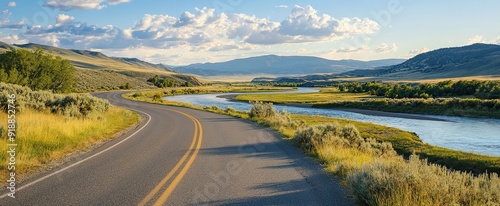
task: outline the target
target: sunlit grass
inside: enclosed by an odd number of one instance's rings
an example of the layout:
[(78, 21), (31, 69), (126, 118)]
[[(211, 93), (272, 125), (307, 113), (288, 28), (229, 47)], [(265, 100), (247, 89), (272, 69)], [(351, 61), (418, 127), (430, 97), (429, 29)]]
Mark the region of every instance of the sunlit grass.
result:
[(377, 140), (391, 143), (396, 151), (402, 155), (408, 156), (413, 153), (415, 153), (423, 157), (429, 158), (430, 162), (438, 163), (453, 169), (467, 171), (471, 171), (476, 173), (480, 173), (488, 171), (500, 173), (500, 157), (488, 156), (465, 152), (439, 147), (424, 143), (421, 140), (415, 133), (410, 132), (391, 127), (376, 124), (345, 119), (320, 116), (312, 116), (292, 114), (292, 119), (303, 120), (309, 125), (317, 125), (326, 124), (332, 122), (337, 122), (341, 125), (353, 124), (364, 138), (372, 138)]
[[(67, 155), (80, 150), (84, 150), (91, 145), (104, 141), (114, 137), (114, 135), (136, 123), (140, 117), (137, 114), (124, 109), (112, 107), (110, 110), (102, 114), (102, 118), (98, 119), (88, 119), (72, 118), (61, 115), (33, 111), (27, 110), (17, 115), (16, 120), (18, 123), (16, 144), (16, 173), (19, 175), (31, 173), (41, 168), (46, 164), (59, 159), (63, 158)], [(7, 175), (7, 152), (2, 152), (0, 155), (0, 179), (5, 179)], [(0, 140), (0, 145), (2, 151), (7, 151), (7, 142), (5, 133)], [(7, 115), (0, 111), (0, 124), (5, 128), (7, 124)]]
[(353, 148), (338, 147), (327, 145), (323, 145), (316, 147), (316, 152), (319, 159), (323, 162), (326, 167), (327, 171), (339, 175), (343, 177), (347, 176), (350, 171), (361, 169), (365, 165), (374, 161), (376, 158), (373, 154), (369, 154)]
[(265, 94), (245, 94), (239, 95), (234, 99), (244, 101), (257, 101), (277, 103), (327, 103), (335, 101), (352, 100), (367, 98), (375, 98), (377, 97), (365, 94), (355, 93), (348, 93), (334, 92), (324, 88), (321, 92), (307, 93), (271, 94), (273, 93)]

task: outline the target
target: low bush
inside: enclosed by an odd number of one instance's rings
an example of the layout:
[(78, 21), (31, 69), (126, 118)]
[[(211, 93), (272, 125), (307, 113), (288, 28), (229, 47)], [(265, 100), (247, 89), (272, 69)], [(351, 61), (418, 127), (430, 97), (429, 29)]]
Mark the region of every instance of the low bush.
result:
[(371, 138), (362, 138), (356, 127), (352, 125), (346, 125), (342, 127), (336, 122), (328, 124), (303, 127), (298, 129), (295, 134), (294, 141), (296, 142), (308, 151), (316, 151), (319, 147), (330, 146), (334, 147), (353, 148), (357, 149), (363, 152), (379, 156), (395, 156), (396, 154), (391, 143), (385, 142), (379, 142)]
[(66, 116), (73, 117), (81, 118), (88, 117), (93, 114), (97, 114), (105, 112), (109, 109), (110, 105), (107, 100), (97, 98), (92, 96), (88, 94), (71, 94), (61, 98), (59, 98), (49, 105), (51, 105), (51, 111), (54, 113), (62, 114)]
[(234, 107), (229, 106), (227, 108), (226, 106), (225, 112), (228, 113), (233, 113), (237, 111), (233, 108)]
[(252, 102), (250, 103), (254, 105), (253, 106), (249, 113), (250, 118), (260, 118), (264, 119), (273, 117), (277, 115), (277, 111), (274, 108), (272, 103)]
[(420, 160), (417, 155), (412, 155), (408, 161), (400, 159), (389, 161), (376, 161), (366, 165), (359, 170), (353, 172), (347, 179), (349, 185), (358, 201), (363, 204), (370, 205), (481, 205), (500, 205), (500, 179), (496, 173), (489, 174), (482, 174), (477, 176), (467, 173), (451, 171), (444, 167), (437, 165), (427, 163), (427, 160)]
[(8, 104), (6, 100), (9, 94), (15, 94), (15, 104), (17, 112), (22, 112), (27, 109), (32, 109), (36, 111), (50, 111), (54, 113), (62, 114), (69, 117), (84, 118), (90, 118), (99, 117), (101, 113), (108, 111), (110, 104), (107, 100), (100, 99), (87, 94), (71, 94), (67, 95), (57, 94), (47, 91), (33, 91), (29, 88), (16, 85), (0, 83), (0, 107), (3, 111), (7, 111), (8, 107)]

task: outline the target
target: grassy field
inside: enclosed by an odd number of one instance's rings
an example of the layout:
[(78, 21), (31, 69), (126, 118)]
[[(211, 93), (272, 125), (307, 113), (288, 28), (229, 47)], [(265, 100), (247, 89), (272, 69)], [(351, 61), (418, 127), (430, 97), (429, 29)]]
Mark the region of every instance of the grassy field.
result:
[(166, 95), (173, 95), (194, 94), (202, 94), (225, 93), (229, 93), (233, 92), (237, 93), (252, 92), (264, 92), (285, 91), (292, 90), (295, 88), (283, 87), (262, 86), (256, 85), (247, 84), (229, 85), (217, 84), (215, 85), (202, 86), (192, 87), (187, 87), (169, 88), (152, 90), (150, 91), (136, 92), (136, 95), (145, 96), (152, 96), (156, 94), (163, 96)]
[[(79, 151), (85, 150), (90, 146), (103, 142), (112, 138), (125, 129), (137, 123), (139, 119), (138, 115), (130, 111), (115, 107), (111, 107), (107, 112), (103, 113), (100, 119), (92, 119), (72, 118), (58, 114), (52, 114), (44, 112), (29, 110), (24, 111), (16, 115), (17, 125), (17, 137), (16, 142), (18, 145), (16, 149), (16, 173), (22, 177), (47, 167), (54, 166), (49, 164), (54, 161), (63, 159), (70, 154)], [(7, 152), (2, 152), (0, 155), (0, 179), (7, 179)], [(0, 140), (0, 151), (6, 151), (7, 147), (6, 135), (5, 132)], [(7, 117), (5, 112), (0, 112), (0, 124), (6, 129)]]
[(255, 101), (270, 102), (278, 104), (295, 103), (327, 103), (335, 101), (352, 100), (357, 100), (367, 98), (376, 98), (378, 97), (366, 94), (352, 93), (345, 93), (337, 92), (332, 89), (323, 89), (319, 92), (311, 93), (302, 93), (280, 94), (247, 94), (239, 95), (234, 99), (242, 101)]
[[(500, 157), (489, 157), (445, 149), (423, 144), (415, 134), (394, 128), (342, 119), (316, 116), (292, 115), (274, 110), (272, 106), (257, 104), (250, 112), (236, 111), (232, 109), (221, 109), (214, 106), (203, 108), (183, 103), (154, 99), (155, 92), (138, 96), (134, 93), (124, 95), (126, 98), (160, 104), (188, 107), (223, 114), (251, 120), (274, 129), (308, 153), (319, 160), (329, 172), (337, 175), (345, 186), (349, 188), (360, 205), (500, 205), (500, 180), (498, 176)], [(431, 164), (415, 155), (407, 156), (414, 151), (439, 164), (449, 164), (451, 158), (455, 164), (450, 167), (457, 169), (464, 169), (478, 174), (467, 173), (451, 170), (439, 165)], [(497, 173), (485, 174), (484, 169), (489, 167), (488, 172), (497, 171)], [(431, 159), (432, 154), (439, 159)], [(397, 155), (396, 151), (405, 155)]]

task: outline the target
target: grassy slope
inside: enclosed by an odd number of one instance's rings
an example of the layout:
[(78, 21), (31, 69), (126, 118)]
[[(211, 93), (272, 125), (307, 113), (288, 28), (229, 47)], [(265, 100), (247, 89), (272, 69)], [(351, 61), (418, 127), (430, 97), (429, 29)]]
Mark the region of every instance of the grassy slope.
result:
[[(118, 133), (138, 122), (139, 116), (135, 113), (119, 108), (113, 107), (103, 115), (103, 119), (99, 120), (69, 118), (61, 115), (51, 114), (41, 112), (27, 111), (18, 114), (16, 117), (18, 124), (16, 144), (18, 144), (17, 148), (16, 173), (22, 176), (35, 172), (41, 168), (48, 167), (47, 163), (57, 160), (61, 160), (69, 154), (82, 150), (86, 150), (90, 146), (107, 140), (112, 138)], [(2, 152), (0, 155), (0, 179), (6, 179), (7, 175), (7, 153)], [(0, 124), (6, 128), (7, 116), (4, 112), (0, 112)], [(6, 138), (0, 138), (0, 151), (6, 151), (6, 147), (7, 143)]]
[(148, 67), (142, 64), (134, 64), (121, 61), (107, 56), (103, 54), (98, 52), (80, 51), (76, 51), (54, 47), (44, 45), (32, 44), (28, 44), (26, 45), (22, 45), (22, 48), (27, 49), (35, 49), (40, 48), (45, 51), (57, 56), (70, 60), (77, 68), (98, 69), (105, 69), (123, 71), (130, 71), (143, 72), (167, 74), (174, 74), (170, 72), (151, 67)]
[(147, 84), (146, 80), (142, 80), (138, 78), (131, 77), (117, 72), (107, 70), (105, 71), (101, 70), (81, 69), (77, 69), (75, 74), (77, 83), (76, 88), (79, 91), (85, 92), (89, 91), (100, 90), (107, 90), (118, 89), (119, 86), (123, 86), (129, 83), (133, 89), (151, 89), (157, 87)]
[(155, 67), (156, 65), (138, 60), (127, 61), (120, 58), (109, 57), (99, 52), (95, 52), (82, 50), (71, 50), (48, 46), (44, 45), (34, 44), (19, 45), (13, 46), (0, 42), (0, 52), (4, 52), (11, 48), (35, 49), (40, 48), (45, 52), (69, 60), (77, 69), (76, 73), (77, 79), (76, 91), (80, 92), (84, 92), (100, 90), (111, 90), (116, 89), (129, 83), (134, 89), (157, 88), (146, 83), (147, 79), (153, 77), (154, 75), (167, 76), (179, 84), (183, 84), (186, 80), (190, 81), (193, 85), (199, 85), (199, 81), (191, 76), (184, 75), (168, 71)]

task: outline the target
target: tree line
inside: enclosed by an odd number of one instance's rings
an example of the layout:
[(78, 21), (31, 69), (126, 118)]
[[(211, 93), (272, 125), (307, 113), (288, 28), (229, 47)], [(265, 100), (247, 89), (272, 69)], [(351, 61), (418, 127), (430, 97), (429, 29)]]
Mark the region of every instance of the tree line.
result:
[(369, 93), (373, 95), (381, 96), (389, 98), (431, 98), (446, 97), (469, 96), (473, 96), (482, 99), (500, 99), (500, 81), (461, 80), (456, 82), (449, 80), (448, 81), (444, 81), (433, 84), (428, 83), (420, 84), (392, 84), (376, 82), (376, 81), (362, 83), (358, 82), (343, 83), (336, 86), (340, 91), (356, 93)]
[(75, 67), (67, 60), (60, 57), (55, 57), (50, 54), (45, 54), (40, 48), (33, 51), (22, 49), (14, 49), (1, 54), (0, 55), (0, 82), (10, 83), (29, 87), (33, 90), (50, 90), (57, 93), (64, 93), (71, 92), (75, 83)]

